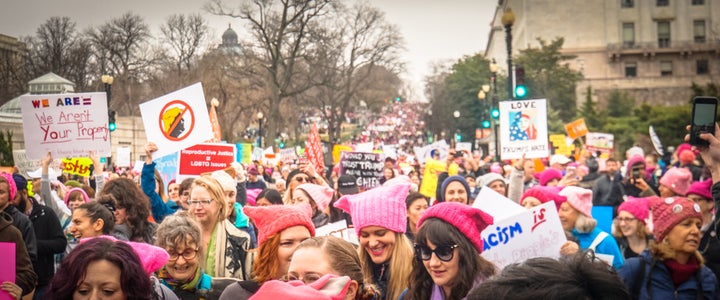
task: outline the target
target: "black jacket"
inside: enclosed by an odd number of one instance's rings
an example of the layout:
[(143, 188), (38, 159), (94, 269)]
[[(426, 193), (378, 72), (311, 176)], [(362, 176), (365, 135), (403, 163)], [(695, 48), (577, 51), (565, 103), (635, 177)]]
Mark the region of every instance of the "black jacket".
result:
[(23, 289), (23, 295), (27, 295), (36, 288), (35, 287), (37, 276), (33, 270), (31, 262), (20, 232), (16, 227), (12, 226), (12, 217), (8, 214), (0, 210), (0, 242), (6, 242), (15, 243), (16, 274), (16, 284)]
[(35, 270), (38, 276), (38, 286), (43, 286), (49, 284), (54, 274), (54, 254), (63, 253), (66, 247), (67, 240), (63, 233), (59, 220), (55, 213), (50, 209), (38, 203), (34, 199), (30, 199), (33, 203), (33, 208), (29, 217), (32, 223), (37, 241), (37, 246), (38, 258), (35, 266)]
[[(719, 226), (720, 220), (720, 210), (716, 209), (716, 213), (715, 218), (706, 232), (704, 232), (699, 246), (699, 250), (705, 259), (705, 264), (712, 270), (716, 277), (720, 278), (720, 240), (718, 234), (720, 234)], [(720, 207), (720, 182), (713, 184), (711, 189), (716, 208)]]

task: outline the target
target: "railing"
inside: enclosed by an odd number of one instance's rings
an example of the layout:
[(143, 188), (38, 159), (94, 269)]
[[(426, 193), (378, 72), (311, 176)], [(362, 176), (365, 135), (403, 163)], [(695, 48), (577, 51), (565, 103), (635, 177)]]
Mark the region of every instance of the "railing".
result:
[(608, 45), (608, 51), (623, 52), (627, 51), (630, 52), (635, 52), (632, 50), (659, 50), (663, 49), (672, 50), (690, 50), (694, 51), (713, 50), (720, 49), (720, 39), (716, 39), (706, 38), (704, 42), (687, 41), (661, 40), (653, 42), (645, 42), (641, 43), (631, 42), (614, 43)]

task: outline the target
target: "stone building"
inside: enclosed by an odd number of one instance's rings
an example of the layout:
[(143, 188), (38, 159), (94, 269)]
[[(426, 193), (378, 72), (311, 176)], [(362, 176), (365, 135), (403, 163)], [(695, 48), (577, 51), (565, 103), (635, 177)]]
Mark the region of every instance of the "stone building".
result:
[(687, 104), (692, 94), (690, 87), (694, 83), (704, 86), (710, 82), (720, 86), (720, 1), (714, 0), (499, 0), (497, 5), (485, 54), (489, 60), (495, 57), (503, 72), (507, 72), (506, 34), (501, 18), (506, 8), (511, 8), (516, 17), (512, 30), (513, 56), (523, 49), (539, 46), (538, 37), (548, 41), (564, 36), (563, 53), (577, 56), (574, 60), (568, 62), (571, 68), (582, 72), (584, 80), (578, 84), (576, 92), (579, 107), (585, 97), (587, 87), (592, 86), (594, 99), (601, 108), (605, 107), (609, 93), (615, 90), (626, 91), (636, 100), (636, 104), (665, 105)]

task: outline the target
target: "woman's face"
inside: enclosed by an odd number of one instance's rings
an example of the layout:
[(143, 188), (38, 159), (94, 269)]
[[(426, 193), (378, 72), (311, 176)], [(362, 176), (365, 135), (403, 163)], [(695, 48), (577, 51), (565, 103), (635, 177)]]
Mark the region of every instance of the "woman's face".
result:
[(627, 237), (630, 236), (634, 236), (638, 231), (638, 227), (640, 221), (631, 214), (625, 211), (619, 211), (617, 217), (616, 216), (617, 228), (619, 229), (623, 236)]
[(295, 190), (296, 187), (304, 183), (312, 183), (310, 178), (307, 174), (303, 173), (299, 173), (294, 176), (293, 176), (288, 186), (291, 192)]
[(117, 207), (114, 213), (115, 219), (115, 223), (116, 225), (120, 225), (125, 223), (127, 219), (127, 209), (123, 207)]
[(195, 243), (187, 243), (185, 241), (178, 243), (178, 247), (174, 248), (166, 247), (165, 249), (171, 257), (166, 264), (165, 267), (170, 276), (174, 279), (181, 282), (189, 281), (194, 276), (199, 265), (199, 258), (197, 254), (198, 245)]
[(296, 189), (293, 194), (292, 203), (290, 204), (295, 204), (293, 205), (304, 203), (310, 205), (314, 213), (316, 209), (317, 211), (317, 205), (315, 202), (304, 190), (300, 189)]
[(391, 257), (395, 243), (395, 236), (394, 232), (383, 227), (375, 226), (368, 226), (361, 229), (359, 240), (361, 246), (370, 256), (374, 264), (382, 264), (389, 261)]
[(524, 207), (527, 209), (541, 205), (542, 203), (540, 200), (534, 197), (528, 196), (522, 200), (523, 206)]
[(225, 212), (226, 218), (231, 215), (234, 209), (234, 205), (236, 202), (236, 190), (224, 190), (224, 194), (225, 198), (224, 198), (226, 205)]
[(492, 182), (487, 186), (496, 192), (502, 195), (506, 195), (506, 186), (504, 182), (500, 180), (497, 180)]
[(574, 229), (576, 220), (578, 219), (579, 212), (566, 202), (563, 202), (558, 212), (560, 220), (564, 230), (568, 231), (572, 231)]
[(102, 231), (103, 223), (102, 219), (99, 219), (94, 222), (92, 222), (89, 216), (87, 216), (87, 209), (75, 209), (72, 214), (72, 218), (70, 226), (69, 231), (74, 237), (78, 239), (82, 238), (95, 237), (102, 235)]
[(660, 191), (660, 197), (666, 198), (669, 197), (675, 196), (675, 193), (668, 187), (662, 184), (661, 183), (658, 187), (659, 193)]
[(90, 263), (87, 267), (85, 275), (82, 280), (76, 288), (72, 298), (75, 300), (95, 299), (112, 300), (119, 300), (127, 298), (124, 292), (120, 281), (122, 270), (116, 265), (106, 260), (102, 259)]
[(168, 195), (170, 199), (177, 202), (179, 198), (179, 184), (175, 183), (171, 183), (168, 187)]
[(68, 201), (68, 208), (72, 211), (77, 207), (85, 203), (83, 196), (79, 193), (77, 193), (77, 195)]
[[(202, 186), (194, 186), (191, 191), (190, 200), (188, 201), (199, 201), (202, 203), (191, 205), (190, 208), (190, 213), (194, 215), (200, 224), (215, 224), (219, 218), (220, 204), (214, 199), (206, 188)], [(208, 199), (211, 203), (206, 203)]]
[(688, 218), (675, 225), (665, 238), (669, 244), (671, 248), (678, 252), (681, 252), (687, 254), (693, 254), (698, 248), (701, 237), (701, 233), (700, 229), (702, 225), (702, 220), (695, 218)]
[(257, 200), (256, 201), (256, 206), (262, 206), (260, 207), (268, 206), (272, 205), (270, 201), (263, 197)]
[(393, 178), (394, 173), (392, 169), (388, 168), (385, 168), (384, 171), (384, 176), (386, 180)]
[(707, 214), (711, 213), (714, 208), (714, 201), (711, 199), (707, 199), (703, 197), (693, 194), (689, 194), (688, 196), (687, 194), (687, 199), (696, 203), (699, 205), (703, 214)]
[(302, 248), (296, 250), (293, 255), (288, 270), (288, 280), (300, 280), (307, 284), (314, 282), (324, 275), (328, 274), (345, 275), (343, 274), (339, 274), (331, 268), (330, 259), (322, 249), (318, 248)]
[(279, 268), (277, 278), (279, 278), (288, 273), (288, 269), (292, 258), (296, 248), (301, 242), (311, 237), (309, 230), (304, 226), (297, 226), (289, 227), (280, 232), (280, 241), (278, 251), (278, 259), (280, 267)]
[(427, 201), (426, 200), (422, 198), (417, 198), (419, 199), (414, 200), (411, 204), (407, 210), (408, 221), (411, 225), (412, 224), (416, 225), (421, 215), (428, 207)]
[[(429, 260), (423, 260), (423, 265), (435, 284), (443, 288), (444, 290), (449, 291), (454, 284), (454, 281), (458, 274), (459, 270), (459, 248), (453, 248), (453, 255), (451, 260), (446, 262), (439, 259), (435, 253), (432, 253)], [(438, 247), (428, 240), (426, 242), (428, 249), (434, 250)]]
[(468, 203), (468, 197), (467, 192), (463, 184), (458, 181), (451, 181), (447, 186), (445, 193), (444, 198), (446, 202), (457, 202), (465, 204)]

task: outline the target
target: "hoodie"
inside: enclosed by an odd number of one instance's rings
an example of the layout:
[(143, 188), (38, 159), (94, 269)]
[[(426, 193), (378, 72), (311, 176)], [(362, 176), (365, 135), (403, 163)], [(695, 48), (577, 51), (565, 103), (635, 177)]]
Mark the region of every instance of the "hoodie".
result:
[(22, 288), (24, 296), (28, 294), (35, 289), (37, 279), (37, 275), (33, 270), (31, 261), (21, 234), (19, 230), (12, 225), (13, 218), (5, 212), (0, 211), (0, 242), (15, 243), (16, 261), (16, 284)]

